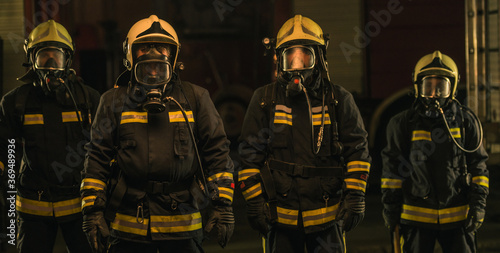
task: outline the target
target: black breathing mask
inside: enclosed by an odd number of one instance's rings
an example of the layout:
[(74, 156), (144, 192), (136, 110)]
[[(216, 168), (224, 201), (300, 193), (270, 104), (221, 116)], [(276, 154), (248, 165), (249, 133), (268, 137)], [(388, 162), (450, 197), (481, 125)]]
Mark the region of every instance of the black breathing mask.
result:
[(172, 67), (166, 55), (160, 54), (153, 46), (147, 53), (138, 57), (134, 66), (132, 75), (130, 95), (132, 100), (140, 104), (144, 111), (151, 113), (160, 113), (165, 111), (166, 106), (164, 101), (165, 91), (168, 84), (172, 76)]
[(292, 96), (297, 95), (303, 91), (304, 87), (309, 88), (313, 82), (313, 76), (316, 60), (314, 50), (311, 46), (294, 45), (286, 48), (282, 51), (280, 59), (281, 59), (280, 65), (282, 69), (280, 77), (286, 84), (286, 96)]
[(292, 96), (296, 95), (303, 91), (304, 86), (303, 83), (304, 79), (300, 72), (298, 71), (292, 73), (290, 79), (287, 83), (286, 88), (286, 95), (287, 97), (291, 95)]
[(67, 101), (69, 94), (67, 94), (65, 85), (67, 74), (66, 66), (70, 64), (67, 55), (63, 49), (58, 47), (49, 46), (40, 49), (36, 51), (33, 61), (34, 65), (34, 70), (38, 78), (37, 82), (47, 96), (53, 96), (62, 102)]
[(438, 111), (442, 108), (446, 107), (449, 101), (449, 98), (451, 94), (451, 83), (449, 78), (441, 76), (430, 75), (423, 78), (421, 83), (419, 85), (419, 91), (421, 98), (422, 103), (425, 108), (425, 115), (432, 117), (437, 117)]

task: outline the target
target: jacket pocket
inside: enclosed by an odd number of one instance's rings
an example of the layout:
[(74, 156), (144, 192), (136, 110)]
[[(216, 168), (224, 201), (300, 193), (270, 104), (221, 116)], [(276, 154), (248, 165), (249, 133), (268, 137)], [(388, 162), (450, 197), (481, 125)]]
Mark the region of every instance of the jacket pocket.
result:
[(340, 195), (340, 191), (342, 188), (342, 183), (343, 183), (341, 179), (336, 177), (320, 177), (320, 184), (322, 192), (322, 196), (333, 196)]
[(292, 186), (292, 177), (283, 172), (274, 170), (272, 171), (273, 177), (273, 178), (277, 194), (286, 197), (288, 194)]
[(175, 125), (174, 136), (174, 152), (177, 157), (182, 160), (189, 154), (189, 151), (192, 144), (191, 143), (190, 136), (188, 128), (185, 124), (186, 123), (179, 123)]

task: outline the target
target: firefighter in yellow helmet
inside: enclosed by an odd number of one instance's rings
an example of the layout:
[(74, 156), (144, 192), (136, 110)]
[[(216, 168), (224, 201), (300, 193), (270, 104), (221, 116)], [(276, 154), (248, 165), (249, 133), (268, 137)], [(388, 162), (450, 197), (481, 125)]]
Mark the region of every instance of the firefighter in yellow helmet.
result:
[(297, 15), (284, 23), (279, 31), (275, 40), (275, 51), (277, 58), (277, 81), (260, 88), (255, 91), (246, 114), (240, 139), (239, 151), (242, 161), (242, 167), (238, 174), (239, 186), (248, 205), (247, 214), (251, 226), (265, 237), (268, 252), (304, 252), (305, 247), (308, 252), (345, 252), (344, 233), (353, 229), (363, 219), (365, 207), (364, 195), (371, 161), (368, 150), (367, 136), (360, 113), (350, 93), (341, 86), (332, 84), (329, 79), (326, 57), (326, 48), (329, 40), (318, 24), (306, 17)]
[(488, 171), (485, 163), (488, 157), (482, 145), (482, 131), (480, 122), (471, 110), (459, 103), (455, 98), (459, 77), (457, 65), (451, 58), (438, 50), (422, 57), (416, 64), (413, 75), (416, 100), (411, 108), (398, 114), (391, 119), (387, 128), (387, 145), (382, 152), (383, 161), (382, 188), (383, 216), (390, 231), (400, 231), (393, 234), (395, 241), (403, 240), (401, 252), (432, 252), (437, 240), (444, 252), (476, 252), (476, 232), (483, 222), (485, 211), (486, 199), (489, 189)]
[[(70, 252), (91, 252), (82, 229), (81, 199), (79, 192), (84, 156), (83, 146), (88, 140), (90, 125), (99, 102), (99, 93), (82, 82), (75, 74), (74, 70), (70, 69), (74, 48), (71, 36), (63, 26), (53, 20), (39, 24), (30, 34), (25, 44), (26, 55), (28, 60), (29, 70), (23, 77), (19, 78), (24, 84), (7, 93), (0, 102), (0, 167), (11, 161), (9, 168), (18, 171), (16, 208), (19, 221), (17, 247), (19, 252), (52, 252), (59, 227)], [(14, 157), (21, 158), (20, 167), (15, 166)], [(12, 150), (17, 149), (16, 153), (7, 152), (8, 147)]]
[[(91, 140), (87, 147), (88, 152), (81, 190), (83, 198), (84, 230), (93, 249), (100, 251), (104, 249), (109, 234), (109, 252), (202, 252), (201, 243), (203, 236), (201, 210), (209, 203), (212, 208), (204, 229), (208, 234), (215, 226), (219, 244), (224, 248), (233, 233), (234, 218), (231, 206), (234, 192), (233, 163), (229, 156), (229, 142), (224, 131), (222, 121), (211, 100), (208, 91), (198, 86), (181, 80), (175, 67), (180, 44), (173, 26), (154, 15), (139, 21), (132, 26), (124, 43), (125, 61), (129, 78), (120, 78), (115, 88), (103, 94), (92, 131)], [(108, 228), (106, 220), (111, 224)]]

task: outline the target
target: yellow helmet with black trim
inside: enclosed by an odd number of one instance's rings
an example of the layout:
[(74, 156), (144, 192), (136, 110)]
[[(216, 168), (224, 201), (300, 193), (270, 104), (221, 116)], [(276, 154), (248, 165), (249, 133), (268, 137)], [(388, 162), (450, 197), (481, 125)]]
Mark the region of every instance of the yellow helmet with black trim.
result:
[(306, 45), (317, 45), (326, 46), (323, 32), (320, 26), (316, 23), (310, 19), (301, 15), (295, 15), (294, 17), (285, 22), (278, 32), (276, 40), (276, 47), (277, 49), (291, 45), (297, 44)]
[(176, 61), (180, 46), (177, 34), (172, 26), (164, 20), (160, 19), (155, 15), (150, 16), (137, 22), (131, 27), (123, 44), (123, 49), (126, 56), (124, 63), (128, 70), (131, 70), (134, 64), (133, 45), (143, 43), (149, 44), (156, 43), (164, 43), (172, 45), (174, 49), (170, 60), (173, 68), (175, 68)]
[(24, 48), (27, 54), (28, 53), (35, 48), (48, 45), (69, 49), (71, 53), (74, 51), (74, 47), (72, 39), (65, 27), (58, 23), (53, 20), (49, 20), (43, 23), (42, 23), (35, 28), (29, 35), (27, 40), (25, 42), (25, 46)]
[(433, 76), (444, 77), (449, 79), (451, 84), (451, 98), (454, 99), (459, 79), (459, 75), (457, 66), (453, 59), (437, 50), (432, 53), (433, 54), (428, 54), (422, 57), (417, 63), (414, 69), (413, 76), (413, 80), (415, 92), (415, 96), (418, 97), (422, 92), (419, 87), (419, 85), (425, 77)]
[(31, 82), (42, 79), (44, 79), (40, 77), (48, 72), (57, 73), (58, 78), (64, 78), (70, 70), (74, 48), (74, 44), (70, 35), (64, 26), (53, 20), (49, 20), (40, 24), (32, 30), (28, 37), (24, 42), (24, 49), (26, 53), (27, 59), (31, 67), (24, 75), (18, 78), (19, 81), (26, 82)]

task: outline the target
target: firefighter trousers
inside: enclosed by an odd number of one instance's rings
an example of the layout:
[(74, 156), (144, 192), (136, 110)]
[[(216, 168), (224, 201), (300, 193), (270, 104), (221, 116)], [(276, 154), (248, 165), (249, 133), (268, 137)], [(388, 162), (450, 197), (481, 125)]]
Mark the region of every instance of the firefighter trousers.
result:
[(341, 227), (336, 224), (334, 226), (322, 231), (309, 234), (305, 234), (302, 230), (294, 230), (278, 228), (272, 228), (266, 240), (266, 248), (265, 253), (311, 253), (345, 253), (345, 245), (344, 234), (341, 230)]
[(30, 253), (35, 252), (52, 253), (56, 239), (57, 233), (59, 228), (66, 244), (67, 249), (69, 253), (92, 253), (91, 249), (86, 237), (82, 229), (82, 218), (81, 215), (78, 219), (64, 222), (59, 222), (54, 219), (56, 218), (50, 219), (24, 218), (20, 217), (18, 225), (18, 237), (17, 248), (19, 253)]
[(402, 252), (409, 253), (430, 252), (434, 252), (436, 240), (439, 244), (443, 253), (476, 253), (476, 238), (475, 233), (469, 233), (462, 227), (446, 230), (437, 230), (415, 227), (401, 224), (400, 227), (400, 233), (403, 239), (402, 246)]
[(169, 240), (148, 242), (136, 242), (123, 240), (116, 238), (111, 238), (108, 253), (134, 253), (138, 252), (145, 253), (166, 253), (171, 252), (200, 253), (204, 253), (204, 252), (201, 246), (201, 243), (194, 239)]

